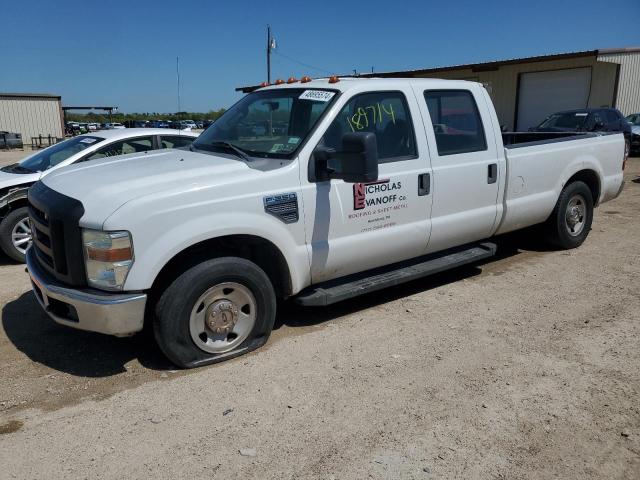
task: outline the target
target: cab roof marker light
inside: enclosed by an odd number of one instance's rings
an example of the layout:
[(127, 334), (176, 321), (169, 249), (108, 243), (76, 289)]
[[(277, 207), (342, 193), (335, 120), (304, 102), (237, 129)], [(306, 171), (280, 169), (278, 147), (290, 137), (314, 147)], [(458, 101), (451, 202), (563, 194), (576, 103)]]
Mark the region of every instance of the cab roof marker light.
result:
[(311, 82), (312, 79), (308, 76), (305, 75), (304, 77), (303, 75), (300, 81), (302, 83), (306, 83)]
[(298, 80), (294, 77), (293, 76), (288, 78), (287, 83), (288, 84), (296, 83)]
[(281, 85), (285, 83), (286, 82), (282, 79), (278, 79), (275, 81), (275, 85)]
[(263, 82), (258, 86), (262, 88), (263, 87), (271, 86), (270, 85), (270, 83), (269, 83), (265, 81)]
[(328, 83), (332, 84), (334, 83), (338, 83), (339, 81), (339, 77), (335, 75), (334, 75), (329, 78)]

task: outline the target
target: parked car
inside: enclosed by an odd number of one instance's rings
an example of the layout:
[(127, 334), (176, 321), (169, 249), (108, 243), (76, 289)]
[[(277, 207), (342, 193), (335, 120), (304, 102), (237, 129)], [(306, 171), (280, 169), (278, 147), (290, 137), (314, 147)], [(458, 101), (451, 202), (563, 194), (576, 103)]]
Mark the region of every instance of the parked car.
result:
[(203, 128), (205, 129), (212, 125), (214, 122), (214, 120), (208, 119), (203, 122)]
[(196, 127), (196, 128), (200, 129), (204, 128), (204, 124), (203, 121), (199, 120), (197, 121), (195, 121)]
[(128, 128), (146, 128), (148, 122), (143, 120), (128, 120), (124, 122), (125, 127)]
[(93, 132), (91, 131), (96, 131), (101, 129), (101, 127), (99, 123), (88, 123), (87, 125), (88, 131)]
[(103, 124), (103, 128), (107, 130), (119, 129), (123, 129), (126, 128), (122, 123), (114, 122), (112, 123), (107, 123)]
[(22, 137), (20, 133), (14, 133), (6, 131), (0, 131), (0, 148), (22, 148), (23, 144)]
[(0, 168), (0, 247), (10, 258), (23, 262), (26, 249), (31, 242), (32, 232), (29, 226), (27, 206), (27, 190), (35, 182), (54, 171), (71, 164), (100, 158), (165, 148), (175, 148), (188, 146), (198, 136), (189, 132), (182, 132), (175, 130), (123, 129), (113, 129), (73, 137), (32, 154), (20, 162)]
[(170, 128), (170, 125), (168, 121), (162, 120), (152, 120), (147, 123), (147, 128)]
[(182, 125), (183, 129), (196, 129), (197, 127), (196, 123), (192, 120), (181, 120), (180, 123)]
[[(492, 256), (497, 246), (487, 238), (540, 223), (561, 250), (579, 247), (591, 231), (594, 207), (617, 197), (623, 184), (624, 136), (586, 134), (504, 145), (491, 97), (480, 83), (431, 79), (348, 79), (330, 79), (260, 88), (235, 104), (187, 150), (155, 153), (152, 174), (144, 155), (70, 167), (46, 176), (29, 190), (30, 217), (38, 233), (26, 258), (36, 300), (54, 321), (71, 327), (116, 335), (129, 335), (142, 330), (146, 316), (163, 353), (180, 367), (194, 367), (242, 355), (265, 344), (274, 324), (278, 298), (290, 298), (302, 305), (323, 306)], [(264, 120), (264, 105), (268, 105), (275, 118), (288, 122), (290, 129), (275, 136), (271, 130), (244, 137), (238, 125), (254, 125)], [(447, 109), (462, 109), (474, 119), (463, 128), (447, 125)]]
[(632, 114), (626, 117), (626, 121), (627, 120), (631, 126), (631, 138), (630, 149), (631, 153), (636, 154), (640, 154), (640, 113), (635, 113), (637, 114)]
[(631, 142), (631, 128), (628, 122), (619, 110), (612, 108), (587, 108), (560, 112), (552, 114), (537, 126), (530, 129), (530, 131), (539, 132), (616, 132), (623, 133), (625, 138), (627, 151), (629, 150)]

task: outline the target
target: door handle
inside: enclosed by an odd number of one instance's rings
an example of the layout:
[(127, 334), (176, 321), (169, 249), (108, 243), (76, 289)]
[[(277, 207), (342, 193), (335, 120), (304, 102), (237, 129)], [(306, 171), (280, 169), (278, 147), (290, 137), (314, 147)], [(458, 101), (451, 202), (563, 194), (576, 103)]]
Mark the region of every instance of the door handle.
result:
[(419, 175), (418, 176), (418, 196), (424, 196), (430, 193), (430, 173), (424, 173)]
[(488, 178), (487, 183), (489, 184), (493, 184), (497, 182), (497, 164), (493, 163), (488, 165)]

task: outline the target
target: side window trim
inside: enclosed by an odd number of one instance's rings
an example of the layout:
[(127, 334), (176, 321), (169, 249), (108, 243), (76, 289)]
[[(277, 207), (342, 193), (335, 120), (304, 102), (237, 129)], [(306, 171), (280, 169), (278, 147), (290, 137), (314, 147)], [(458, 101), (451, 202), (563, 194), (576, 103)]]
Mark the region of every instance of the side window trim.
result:
[[(436, 142), (436, 147), (438, 156), (441, 157), (452, 155), (456, 155), (468, 153), (483, 152), (489, 149), (483, 118), (478, 107), (476, 99), (472, 91), (467, 89), (427, 89), (423, 91), (423, 96), (429, 115), (431, 126)], [(441, 148), (438, 144), (434, 121), (432, 117), (432, 113), (429, 107), (429, 103), (427, 97), (428, 94), (437, 93), (435, 94), (458, 93), (461, 92), (467, 94), (471, 101), (479, 127), (479, 131), (482, 135), (483, 144), (483, 148), (466, 149), (454, 150), (441, 153)], [(439, 113), (440, 116), (442, 107), (441, 104), (442, 99), (437, 97)]]

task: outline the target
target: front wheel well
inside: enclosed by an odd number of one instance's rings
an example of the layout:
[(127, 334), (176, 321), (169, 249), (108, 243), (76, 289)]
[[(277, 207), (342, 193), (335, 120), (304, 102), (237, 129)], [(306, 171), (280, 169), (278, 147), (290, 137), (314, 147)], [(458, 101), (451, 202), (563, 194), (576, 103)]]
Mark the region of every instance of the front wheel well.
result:
[(173, 280), (192, 267), (210, 259), (226, 256), (235, 256), (251, 261), (260, 267), (269, 278), (278, 297), (285, 298), (291, 295), (292, 289), (290, 270), (282, 252), (271, 242), (261, 237), (250, 235), (230, 235), (206, 240), (193, 245), (185, 249), (176, 255), (165, 265), (157, 276), (151, 289), (151, 298), (158, 298)]
[(591, 192), (594, 206), (597, 206), (599, 202), (601, 188), (600, 184), (600, 180), (598, 175), (595, 171), (586, 169), (579, 171), (569, 178), (569, 180), (565, 183), (565, 187), (571, 183), (577, 181), (581, 181), (585, 183), (588, 187)]
[(4, 206), (0, 208), (0, 220), (7, 216), (11, 211), (24, 207), (28, 207), (28, 201), (26, 197), (22, 198), (19, 198), (8, 203)]

